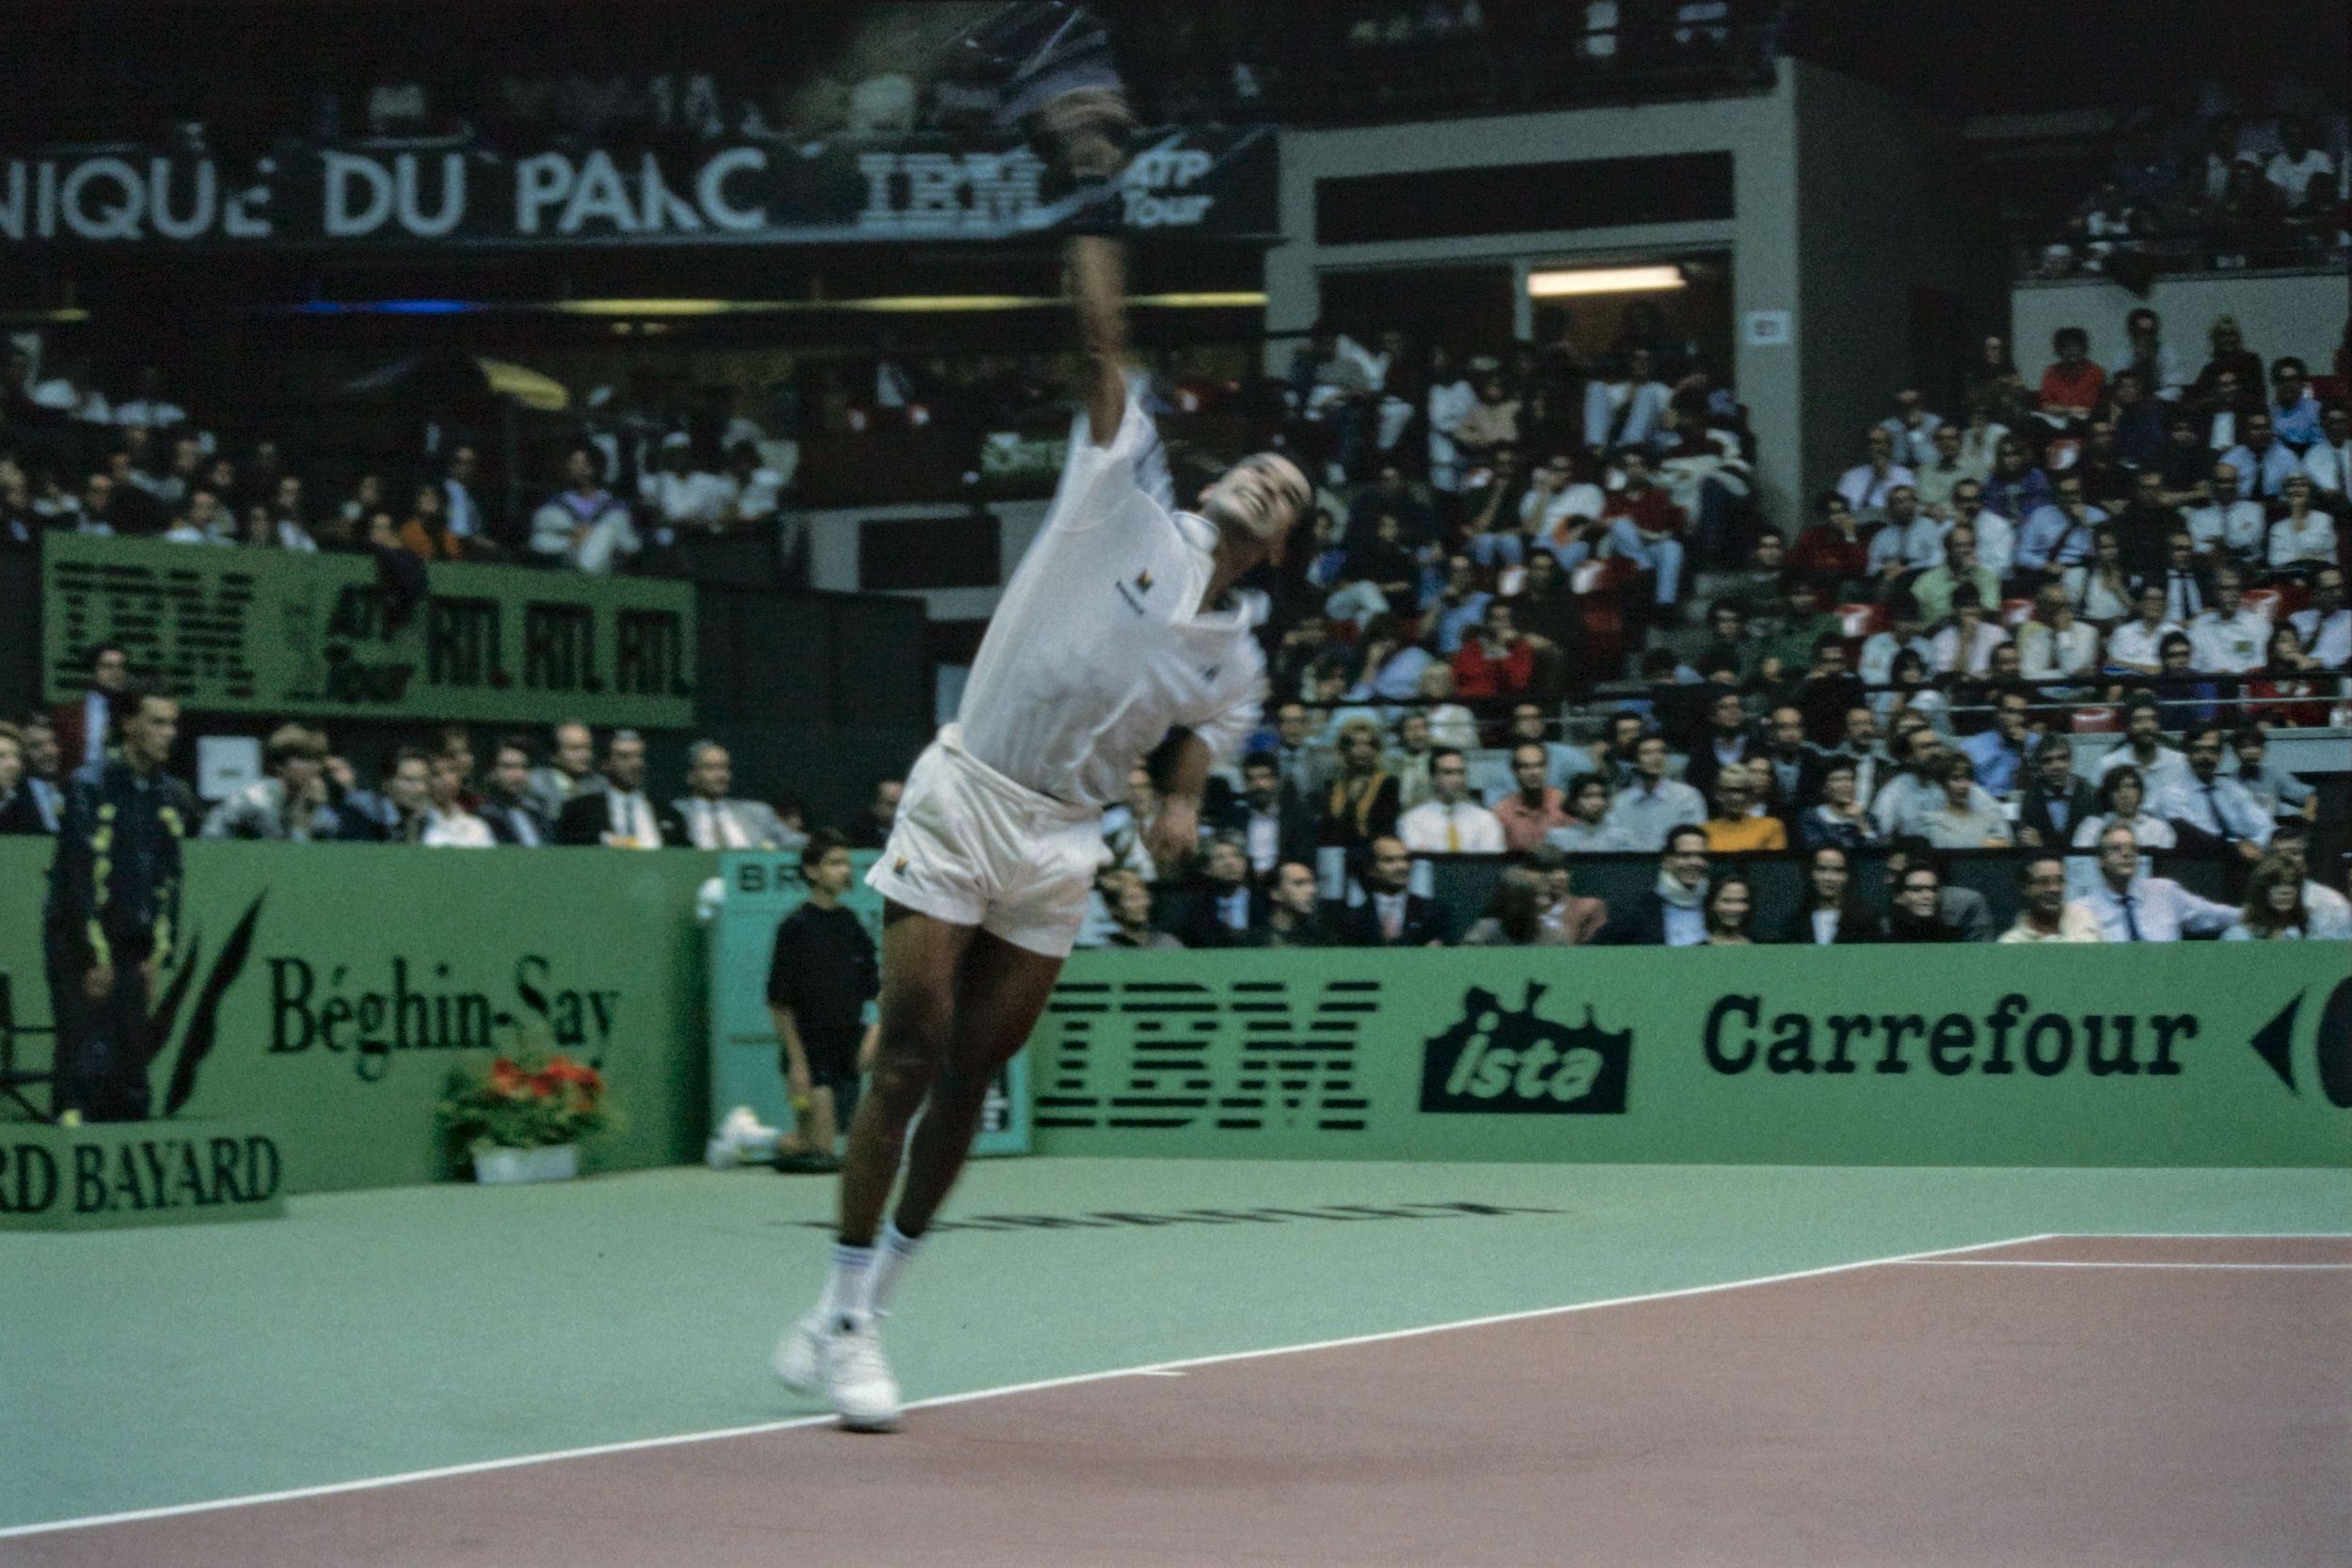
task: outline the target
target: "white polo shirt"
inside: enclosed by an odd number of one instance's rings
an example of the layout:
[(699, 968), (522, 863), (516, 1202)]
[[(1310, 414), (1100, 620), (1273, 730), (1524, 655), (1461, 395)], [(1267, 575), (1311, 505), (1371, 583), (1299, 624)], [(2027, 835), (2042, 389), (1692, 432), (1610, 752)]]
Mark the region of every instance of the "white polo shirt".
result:
[(1084, 412), (1074, 421), (1066, 468), (1042, 527), (1009, 584), (978, 652), (960, 706), (962, 746), (972, 756), (1013, 781), (1068, 804), (1105, 806), (1122, 798), (1129, 772), (1177, 726), (1188, 727), (1220, 757), (1230, 755), (1257, 725), (1265, 681), (1264, 661), (1252, 631), (1265, 611), (1262, 596), (1238, 594), (1233, 607), (1196, 613), (1212, 571), (1216, 531), (1204, 519), (1174, 511), (1164, 452), (1155, 430), (1131, 392), (1120, 427), (1107, 446), (1095, 444)]
[(1433, 799), (1404, 813), (1399, 821), (1398, 836), (1409, 850), (1422, 853), (1502, 853), (1506, 847), (1501, 823), (1491, 811), (1475, 802), (1465, 800), (1450, 804)]

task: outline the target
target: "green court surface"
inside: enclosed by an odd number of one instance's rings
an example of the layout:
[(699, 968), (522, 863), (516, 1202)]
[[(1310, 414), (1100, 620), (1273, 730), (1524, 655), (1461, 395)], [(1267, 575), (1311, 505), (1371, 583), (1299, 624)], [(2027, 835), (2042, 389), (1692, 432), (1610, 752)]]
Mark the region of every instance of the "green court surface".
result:
[[(534, 1188), (421, 1187), (294, 1197), (283, 1221), (111, 1233), (0, 1237), (0, 1528), (239, 1497), (606, 1444), (753, 1426), (812, 1414), (771, 1381), (766, 1359), (782, 1325), (812, 1300), (827, 1258), (831, 1180), (674, 1168)], [(2277, 1234), (2352, 1231), (2352, 1174), (2327, 1170), (1693, 1167), (1032, 1159), (976, 1164), (942, 1229), (910, 1274), (887, 1338), (910, 1399), (1740, 1280), (2042, 1233)]]

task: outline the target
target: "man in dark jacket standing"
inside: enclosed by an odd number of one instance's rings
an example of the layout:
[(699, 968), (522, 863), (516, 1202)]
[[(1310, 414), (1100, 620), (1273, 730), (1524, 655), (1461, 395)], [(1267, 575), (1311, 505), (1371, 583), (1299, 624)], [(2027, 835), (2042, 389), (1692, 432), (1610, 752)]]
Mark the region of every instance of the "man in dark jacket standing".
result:
[(56, 1026), (54, 1109), (63, 1122), (143, 1120), (149, 1114), (147, 1021), (157, 971), (173, 947), (179, 927), (183, 841), (197, 826), (199, 807), (188, 788), (162, 771), (177, 734), (178, 704), (151, 690), (128, 689), (117, 702), (120, 751), (72, 774), (52, 873), (44, 932), (45, 957)]

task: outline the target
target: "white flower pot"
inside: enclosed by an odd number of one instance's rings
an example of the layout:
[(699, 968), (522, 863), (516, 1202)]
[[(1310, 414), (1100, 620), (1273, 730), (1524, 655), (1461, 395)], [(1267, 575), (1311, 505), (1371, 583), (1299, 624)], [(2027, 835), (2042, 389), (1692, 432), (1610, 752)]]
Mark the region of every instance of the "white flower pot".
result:
[(569, 1180), (579, 1175), (579, 1147), (571, 1144), (523, 1149), (483, 1146), (472, 1151), (475, 1180), (481, 1184), (509, 1184)]

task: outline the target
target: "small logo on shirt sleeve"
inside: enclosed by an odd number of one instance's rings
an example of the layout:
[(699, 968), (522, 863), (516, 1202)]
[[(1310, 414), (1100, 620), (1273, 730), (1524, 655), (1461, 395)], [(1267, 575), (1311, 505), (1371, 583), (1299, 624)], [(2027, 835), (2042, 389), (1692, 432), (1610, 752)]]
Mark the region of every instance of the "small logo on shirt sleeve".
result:
[(908, 870), (909, 859), (904, 856), (898, 856), (894, 860), (893, 870), (894, 874), (902, 875)]

